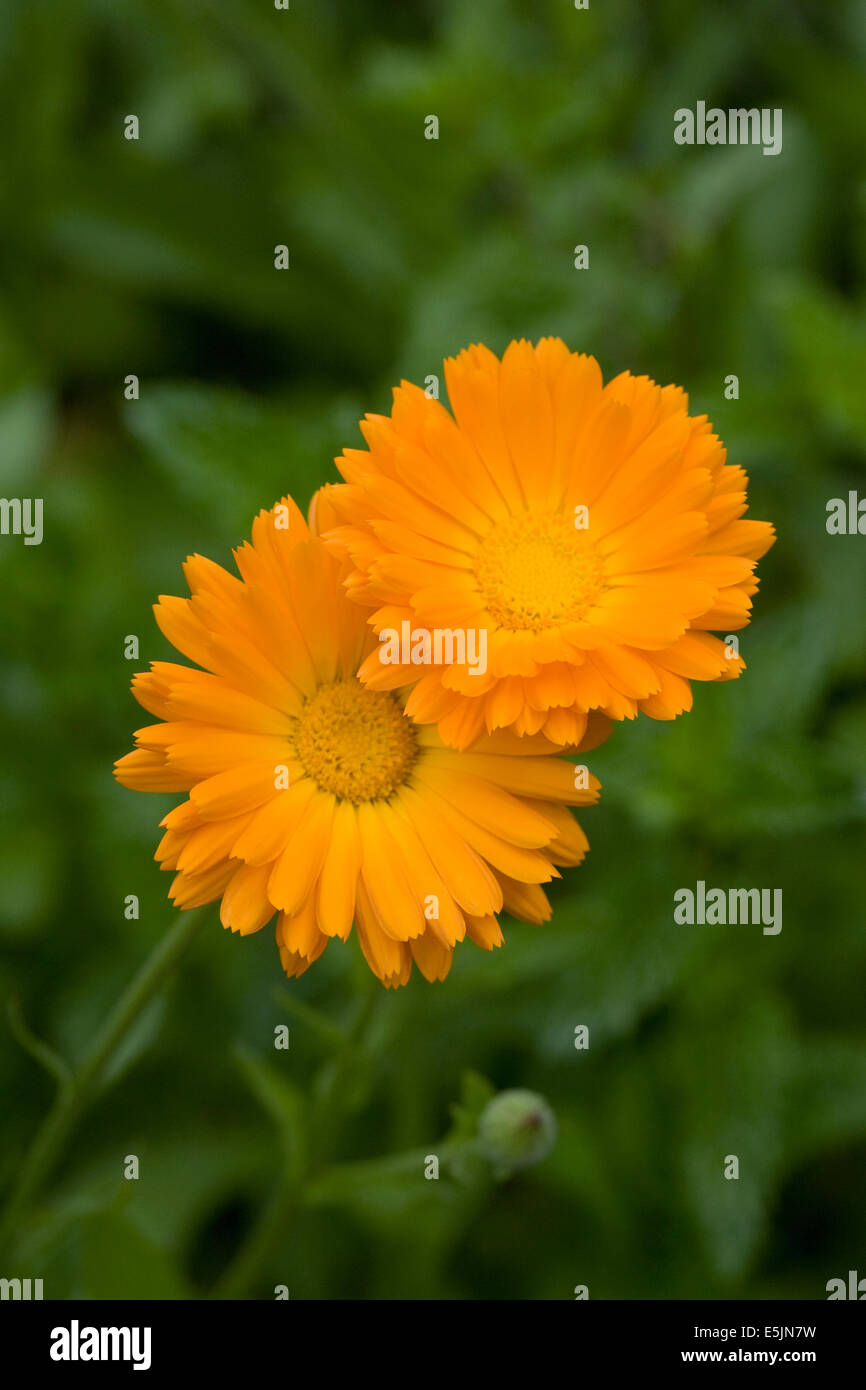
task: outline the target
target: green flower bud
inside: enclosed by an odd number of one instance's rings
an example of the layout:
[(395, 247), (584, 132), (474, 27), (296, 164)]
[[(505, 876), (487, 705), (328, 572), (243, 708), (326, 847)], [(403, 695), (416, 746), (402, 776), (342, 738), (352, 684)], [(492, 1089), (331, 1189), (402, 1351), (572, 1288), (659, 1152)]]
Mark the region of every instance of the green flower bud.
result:
[(478, 1141), (481, 1152), (502, 1175), (533, 1164), (544, 1158), (552, 1149), (556, 1136), (556, 1119), (545, 1099), (539, 1094), (523, 1089), (512, 1089), (500, 1093), (489, 1102), (480, 1116), (478, 1128)]

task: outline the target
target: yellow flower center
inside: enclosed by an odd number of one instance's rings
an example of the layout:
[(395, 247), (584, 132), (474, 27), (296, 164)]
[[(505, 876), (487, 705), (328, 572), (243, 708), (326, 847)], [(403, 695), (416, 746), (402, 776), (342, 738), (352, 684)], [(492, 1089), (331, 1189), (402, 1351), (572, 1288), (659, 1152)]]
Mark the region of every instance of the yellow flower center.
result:
[(477, 553), (475, 571), (480, 591), (492, 616), (501, 628), (539, 630), (582, 619), (598, 599), (604, 588), (602, 563), (585, 530), (577, 529), (571, 516), (540, 516), (527, 513), (494, 528), (484, 539)]
[(389, 797), (406, 778), (417, 756), (417, 744), (414, 726), (391, 693), (366, 690), (356, 679), (322, 686), (303, 708), (294, 737), (295, 751), (306, 772), (322, 789), (355, 803)]

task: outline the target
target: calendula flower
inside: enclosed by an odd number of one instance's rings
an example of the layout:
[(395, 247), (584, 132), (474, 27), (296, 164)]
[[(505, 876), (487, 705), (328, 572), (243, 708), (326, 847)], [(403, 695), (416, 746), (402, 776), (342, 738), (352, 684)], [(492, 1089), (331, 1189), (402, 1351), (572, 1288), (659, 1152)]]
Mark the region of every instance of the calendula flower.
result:
[(484, 346), (472, 346), (444, 364), (452, 413), (407, 381), (395, 390), (391, 417), (367, 416), (361, 427), (369, 450), (347, 449), (337, 463), (345, 482), (333, 488), (332, 501), (344, 520), (331, 539), (347, 550), (356, 566), (347, 583), (352, 598), (371, 609), (376, 634), (410, 633), (400, 650), (411, 650), (416, 633), (448, 628), (483, 633), (488, 657), (484, 673), (464, 661), (397, 664), (391, 639), (372, 650), (359, 672), (369, 690), (413, 685), (405, 710), (420, 723), (436, 723), (446, 743), (464, 748), (481, 734), (507, 728), (522, 736), (542, 732), (556, 744), (577, 744), (593, 710), (618, 721), (642, 713), (669, 720), (691, 706), (690, 680), (728, 681), (745, 668), (735, 646), (711, 634), (731, 634), (749, 622), (756, 561), (774, 541), (771, 525), (745, 519), (747, 476), (741, 467), (731, 465), (706, 416), (691, 417), (684, 391), (624, 372), (605, 385), (596, 359), (571, 352), (560, 339), (511, 342), (501, 361)]
[[(160, 661), (133, 679), (135, 698), (160, 721), (136, 732), (137, 750), (117, 761), (116, 777), (136, 790), (188, 793), (186, 799), (166, 816), (156, 859), (175, 874), (169, 896), (183, 909), (219, 900), (222, 924), (243, 935), (259, 930), (275, 916), (280, 959), (289, 977), (302, 974), (335, 936), (346, 940), (354, 926), (368, 964), (387, 987), (407, 982), (414, 961), (428, 981), (446, 977), (455, 945), (467, 937), (486, 950), (503, 942), (496, 915), (502, 908), (530, 922), (546, 921), (551, 911), (541, 884), (559, 876), (556, 866), (579, 864), (588, 842), (566, 806), (595, 802), (599, 784), (542, 738), (531, 741), (496, 734), (465, 756), (445, 748), (436, 731), (407, 717), (398, 694), (365, 689), (355, 673), (376, 640), (361, 610), (346, 598), (341, 566), (288, 497), (254, 521), (251, 540), (235, 552), (240, 579), (198, 554), (184, 564), (191, 598), (162, 597), (154, 612), (167, 639), (197, 667)], [(314, 509), (332, 527), (337, 519), (321, 494)]]

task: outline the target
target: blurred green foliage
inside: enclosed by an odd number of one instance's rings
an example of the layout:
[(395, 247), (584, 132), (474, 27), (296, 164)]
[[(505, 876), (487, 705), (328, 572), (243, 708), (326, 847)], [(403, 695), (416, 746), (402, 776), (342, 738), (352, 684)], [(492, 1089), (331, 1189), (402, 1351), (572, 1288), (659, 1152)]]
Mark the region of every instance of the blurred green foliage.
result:
[[(696, 687), (694, 712), (673, 723), (624, 725), (589, 761), (605, 785), (601, 805), (583, 816), (593, 852), (554, 892), (555, 919), (543, 928), (507, 922), (504, 951), (458, 950), (450, 980), (379, 997), (365, 1045), (344, 1041), (367, 983), (355, 944), (334, 947), (299, 983), (284, 984), (270, 931), (240, 942), (211, 919), (170, 988), (147, 1010), (21, 1231), (10, 1274), (44, 1276), (46, 1296), (183, 1298), (213, 1291), (281, 1171), (303, 1162), (309, 1180), (247, 1292), (266, 1298), (280, 1282), (297, 1298), (567, 1298), (583, 1283), (593, 1298), (823, 1297), (826, 1281), (862, 1263), (866, 1249), (863, 826), (866, 804), (865, 539), (826, 535), (825, 502), (864, 485), (864, 13), (857, 0), (570, 5), (569, 0), (388, 3), (297, 0), (283, 13), (264, 0), (5, 1), (0, 10), (0, 483), (3, 495), (44, 497), (44, 544), (0, 540), (4, 664), (0, 920), (3, 998), (17, 998), (29, 1026), (74, 1063), (133, 971), (173, 921), (152, 851), (169, 798), (136, 796), (114, 785), (109, 769), (144, 719), (129, 695), (124, 636), (140, 635), (142, 662), (171, 655), (148, 610), (158, 592), (183, 592), (180, 561), (196, 549), (226, 563), (257, 510), (290, 489), (304, 506), (367, 410), (387, 410), (391, 384), (440, 372), (441, 358), (469, 343), (557, 333), (615, 373), (625, 368), (684, 385), (751, 476), (752, 514), (776, 521), (781, 539), (762, 564), (755, 623), (740, 636), (749, 672), (734, 685)], [(464, 1151), (491, 1087), (540, 1091), (557, 1113), (558, 1145), (541, 1165), (498, 1185)], [(674, 145), (673, 110), (696, 102), (784, 109), (784, 152)], [(671, 895), (696, 882), (784, 889), (784, 929), (674, 926)], [(49, 1081), (7, 1028), (0, 1053), (4, 1183), (12, 1179), (51, 1095)], [(336, 1083), (333, 1056), (343, 1054), (341, 1124), (308, 1156), (316, 1097)], [(454, 1152), (437, 1182), (422, 1179), (426, 1154)], [(274, 271), (273, 247), (290, 246), (291, 271)], [(141, 400), (123, 401), (126, 374), (140, 375)], [(590, 270), (573, 270), (574, 244), (590, 246)], [(290, 1050), (272, 1048), (277, 1024), (291, 1024)], [(140, 1181), (122, 1179), (128, 1153), (140, 1155)], [(126, 114), (139, 115), (140, 141), (122, 138)], [(739, 1182), (721, 1178), (728, 1153), (740, 1158)], [(141, 896), (141, 920), (123, 919), (129, 893)], [(740, 400), (723, 398), (726, 374), (739, 375)], [(574, 1050), (576, 1025), (590, 1026), (590, 1049)], [(439, 141), (422, 138), (429, 113), (440, 117)]]

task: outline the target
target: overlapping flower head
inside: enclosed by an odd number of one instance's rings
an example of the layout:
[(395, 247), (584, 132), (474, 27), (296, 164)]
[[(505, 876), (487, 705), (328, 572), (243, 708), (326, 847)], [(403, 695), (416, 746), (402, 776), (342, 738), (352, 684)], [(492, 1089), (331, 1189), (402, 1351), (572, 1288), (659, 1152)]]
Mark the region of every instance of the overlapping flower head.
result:
[(368, 690), (411, 688), (405, 712), (421, 724), (436, 724), (445, 744), (465, 749), (483, 734), (506, 729), (519, 736), (545, 735), (555, 745), (579, 744), (593, 711), (617, 721), (642, 713), (669, 720), (692, 706), (691, 681), (725, 681), (745, 669), (735, 645), (719, 639), (749, 623), (756, 562), (775, 540), (771, 524), (745, 519), (747, 475), (730, 464), (706, 416), (690, 416), (684, 391), (623, 372), (605, 385), (596, 359), (570, 351), (560, 339), (512, 342), (501, 360), (484, 346), (472, 346), (444, 364), (451, 410), (406, 381), (395, 392), (391, 417), (368, 415), (361, 425), (368, 450), (349, 449), (336, 461), (345, 481), (328, 492), (343, 522), (329, 538), (354, 561), (348, 591), (368, 612), (376, 634), (409, 631), (404, 653), (419, 634), (446, 628), (483, 632), (488, 659), (483, 673), (464, 662), (400, 663), (381, 641), (371, 649), (359, 671)]
[(194, 666), (159, 661), (132, 682), (137, 700), (160, 721), (137, 731), (137, 749), (116, 763), (117, 780), (134, 789), (188, 794), (165, 818), (157, 859), (175, 875), (169, 895), (183, 909), (219, 900), (222, 924), (245, 935), (274, 919), (281, 962), (290, 977), (303, 973), (333, 939), (356, 933), (367, 962), (387, 987), (407, 982), (414, 962), (429, 981), (446, 977), (456, 945), (467, 938), (486, 950), (502, 943), (499, 911), (538, 923), (551, 915), (542, 885), (584, 858), (588, 842), (567, 807), (595, 802), (599, 783), (567, 756), (601, 743), (616, 722), (639, 714), (670, 720), (692, 705), (691, 681), (729, 681), (745, 667), (730, 636), (749, 622), (757, 560), (775, 540), (769, 523), (744, 519), (747, 477), (726, 455), (707, 418), (690, 416), (685, 393), (624, 372), (604, 386), (597, 361), (547, 339), (512, 343), (501, 360), (483, 346), (472, 347), (444, 364), (451, 409), (405, 382), (395, 391), (391, 417), (367, 416), (362, 425), (368, 450), (347, 450), (337, 462), (345, 482), (319, 490), (307, 524), (290, 497), (255, 518), (251, 541), (235, 551), (239, 578), (198, 555), (185, 562), (191, 598), (163, 597), (154, 611), (164, 635)]
[[(407, 982), (414, 962), (429, 981), (446, 977), (455, 945), (467, 938), (486, 950), (503, 942), (496, 915), (503, 909), (529, 922), (544, 922), (551, 913), (542, 885), (584, 858), (588, 841), (567, 807), (596, 801), (599, 784), (546, 739), (504, 731), (480, 738), (467, 754), (447, 749), (435, 728), (422, 725), (405, 713), (402, 693), (363, 687), (356, 673), (378, 644), (364, 611), (345, 596), (346, 565), (324, 545), (317, 532), (337, 526), (326, 491), (314, 500), (311, 530), (290, 497), (257, 516), (249, 542), (235, 552), (240, 578), (197, 554), (183, 566), (192, 597), (162, 597), (154, 611), (163, 634), (194, 666), (159, 661), (132, 681), (135, 697), (158, 721), (136, 732), (136, 749), (115, 764), (121, 784), (142, 791), (187, 793), (166, 818), (156, 858), (174, 874), (170, 895), (178, 907), (190, 908), (219, 900), (222, 925), (248, 935), (275, 919), (280, 959), (289, 976), (301, 975), (334, 938), (346, 939), (354, 928), (369, 966), (387, 987)], [(584, 748), (605, 734), (598, 721), (584, 734)]]

